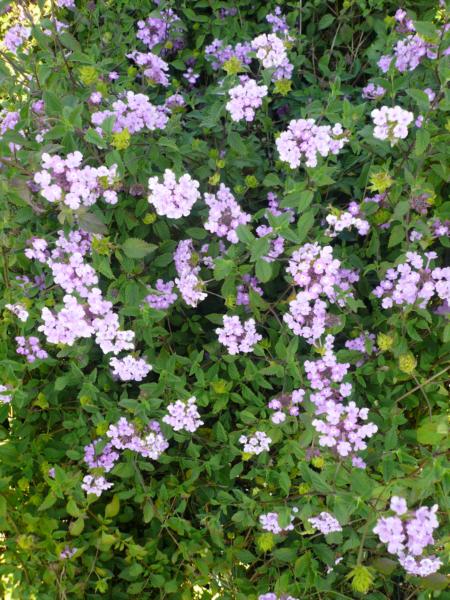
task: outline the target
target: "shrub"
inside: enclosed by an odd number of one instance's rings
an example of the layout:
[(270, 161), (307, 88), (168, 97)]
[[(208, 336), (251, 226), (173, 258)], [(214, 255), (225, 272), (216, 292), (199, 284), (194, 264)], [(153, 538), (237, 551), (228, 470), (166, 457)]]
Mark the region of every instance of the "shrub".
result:
[(0, 400), (0, 471), (1, 585), (5, 598), (204, 598), (279, 600), (312, 598), (444, 598), (448, 373), (450, 369), (449, 268), (450, 13), (444, 3), (416, 2), (405, 10), (386, 0), (271, 2), (200, 0), (185, 2), (43, 0), (1, 4), (0, 124), (1, 252), (3, 285)]

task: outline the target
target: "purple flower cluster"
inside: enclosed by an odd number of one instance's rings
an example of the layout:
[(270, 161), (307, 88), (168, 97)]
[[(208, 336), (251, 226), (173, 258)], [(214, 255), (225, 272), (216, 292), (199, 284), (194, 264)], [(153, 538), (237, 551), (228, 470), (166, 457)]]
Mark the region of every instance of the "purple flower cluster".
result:
[(280, 134), (276, 141), (276, 144), (281, 160), (288, 163), (292, 169), (299, 167), (302, 159), (307, 167), (316, 167), (318, 163), (318, 156), (326, 157), (330, 154), (338, 154), (348, 140), (340, 123), (335, 124), (333, 127), (326, 125), (316, 125), (315, 119), (299, 119), (290, 121), (288, 129)]
[(283, 79), (291, 79), (293, 70), (293, 66), (289, 61), (286, 50), (286, 46), (284, 41), (274, 33), (269, 34), (262, 34), (253, 39), (251, 43), (252, 49), (256, 52), (256, 56), (264, 68), (269, 69), (274, 69), (271, 80), (276, 81)]
[(2, 384), (0, 384), (0, 404), (9, 404), (12, 400), (12, 396), (10, 392), (11, 390), (9, 386), (6, 386)]
[(14, 314), (20, 321), (25, 322), (26, 322), (29, 316), (29, 314), (25, 307), (21, 304), (20, 303), (12, 304), (8, 304), (5, 304), (5, 308)]
[(271, 421), (275, 424), (282, 424), (286, 419), (287, 415), (294, 416), (298, 416), (300, 411), (298, 406), (304, 401), (305, 391), (301, 389), (291, 391), (291, 393), (284, 393), (269, 401), (268, 406), (269, 409), (275, 411), (271, 416)]
[[(13, 131), (16, 127), (20, 120), (20, 116), (19, 112), (15, 111), (10, 111), (4, 110), (0, 112), (0, 141), (7, 131)], [(11, 142), (7, 145), (12, 153), (21, 149), (21, 145), (13, 142)], [(17, 132), (24, 137), (26, 136), (22, 129)]]
[(282, 15), (282, 11), (280, 6), (276, 6), (273, 13), (269, 13), (266, 17), (266, 21), (271, 24), (273, 33), (279, 33), (287, 35), (289, 30), (287, 25), (286, 18)]
[(317, 517), (313, 517), (308, 519), (308, 520), (314, 528), (319, 530), (322, 534), (326, 535), (330, 533), (342, 531), (342, 528), (337, 519), (327, 512), (321, 512)]
[(60, 553), (59, 558), (62, 560), (69, 559), (73, 557), (76, 553), (78, 549), (78, 548), (75, 547), (71, 548), (69, 546), (65, 546), (65, 547)]
[(175, 268), (178, 276), (174, 281), (177, 286), (183, 299), (189, 306), (196, 307), (198, 303), (206, 298), (207, 294), (203, 291), (204, 285), (200, 277), (201, 264), (200, 266), (199, 254), (195, 253), (192, 239), (187, 239), (179, 242), (174, 255)]
[(300, 286), (301, 290), (289, 304), (289, 311), (284, 315), (283, 319), (294, 333), (305, 338), (310, 344), (322, 336), (326, 328), (334, 322), (334, 318), (327, 311), (327, 303), (320, 297), (324, 297), (329, 303), (344, 306), (347, 297), (352, 296), (351, 284), (358, 280), (358, 273), (341, 267), (341, 262), (333, 256), (332, 246), (321, 247), (318, 243), (308, 243), (294, 252), (288, 264), (287, 271), (293, 277), (294, 283)]
[(145, 302), (152, 308), (159, 310), (166, 310), (176, 301), (178, 296), (173, 291), (175, 284), (173, 281), (164, 282), (162, 279), (158, 279), (155, 285), (155, 290), (150, 294), (145, 297)]
[(151, 131), (158, 129), (164, 129), (168, 120), (165, 107), (159, 107), (152, 104), (147, 96), (143, 94), (126, 91), (112, 105), (111, 109), (94, 112), (91, 117), (91, 121), (100, 135), (104, 135), (101, 126), (106, 119), (110, 117), (114, 117), (113, 132), (121, 132), (126, 129), (132, 134), (142, 131), (144, 129)]
[(205, 201), (209, 208), (208, 219), (204, 225), (205, 229), (216, 235), (220, 238), (224, 237), (231, 243), (235, 244), (239, 241), (236, 231), (237, 227), (242, 224), (244, 225), (251, 221), (251, 215), (242, 211), (241, 207), (237, 203), (230, 189), (221, 183), (219, 189), (215, 194), (205, 193), (204, 197)]
[(397, 516), (383, 517), (379, 518), (373, 532), (377, 534), (381, 542), (387, 544), (388, 553), (397, 555), (400, 563), (408, 574), (424, 577), (436, 572), (442, 565), (442, 561), (437, 556), (423, 556), (425, 548), (429, 545), (434, 544), (433, 532), (439, 525), (436, 515), (438, 508), (437, 504), (430, 508), (422, 507), (413, 512), (409, 512), (404, 498), (393, 496), (391, 500), (390, 508)]
[(228, 61), (234, 58), (240, 61), (241, 65), (249, 65), (252, 61), (250, 54), (252, 50), (251, 44), (247, 42), (239, 43), (234, 46), (228, 45), (224, 46), (223, 40), (215, 39), (211, 44), (205, 47), (205, 54), (207, 58), (211, 60), (211, 65), (214, 70), (218, 70)]
[(305, 361), (304, 366), (311, 387), (314, 391), (310, 396), (310, 401), (315, 405), (315, 414), (320, 418), (313, 420), (312, 424), (319, 434), (319, 446), (331, 448), (341, 457), (351, 457), (353, 466), (360, 468), (365, 468), (365, 462), (356, 454), (367, 447), (365, 440), (373, 436), (377, 430), (377, 426), (372, 423), (366, 423), (368, 416), (368, 408), (359, 409), (354, 402), (344, 403), (345, 398), (351, 395), (352, 385), (343, 381), (350, 367), (350, 363), (339, 363), (333, 350), (334, 336), (327, 336), (323, 356), (315, 361)]
[(159, 424), (155, 421), (150, 422), (144, 431), (140, 431), (125, 418), (121, 417), (115, 425), (111, 425), (106, 433), (109, 443), (100, 438), (84, 447), (84, 461), (90, 469), (95, 471), (95, 475), (88, 475), (84, 477), (82, 487), (88, 494), (94, 494), (99, 497), (102, 492), (112, 487), (112, 483), (108, 482), (100, 472), (107, 473), (111, 471), (120, 458), (120, 453), (125, 450), (130, 450), (145, 458), (150, 458), (157, 461), (161, 455), (168, 447), (168, 442), (161, 432)]
[(100, 497), (103, 492), (111, 488), (113, 484), (109, 482), (102, 476), (86, 475), (83, 480), (81, 487), (87, 494), (92, 494)]
[(364, 423), (368, 417), (368, 408), (358, 408), (354, 402), (350, 402), (346, 405), (333, 399), (329, 399), (322, 404), (320, 408), (316, 406), (316, 414), (324, 413), (322, 419), (315, 419), (312, 423), (319, 435), (319, 446), (325, 447), (334, 448), (339, 456), (343, 457), (354, 456), (358, 451), (366, 449), (367, 445), (364, 440), (373, 436), (379, 428), (372, 423)]
[[(423, 59), (427, 58), (433, 60), (438, 57), (438, 49), (436, 45), (425, 40), (417, 33), (412, 20), (408, 18), (406, 13), (403, 9), (398, 9), (395, 14), (395, 19), (398, 24), (396, 30), (402, 34), (406, 34), (406, 37), (396, 42), (393, 51), (393, 55), (383, 55), (379, 60), (377, 64), (383, 73), (387, 73), (392, 63), (399, 72), (413, 71), (419, 66)], [(443, 51), (443, 55), (448, 55), (450, 52), (449, 47)]]
[(167, 62), (152, 52), (145, 53), (135, 50), (126, 55), (126, 56), (134, 61), (138, 66), (143, 68), (143, 75), (150, 80), (151, 83), (161, 85), (164, 87), (168, 87), (170, 83), (168, 75), (169, 66)]
[(114, 357), (110, 359), (110, 365), (112, 369), (112, 374), (123, 381), (142, 381), (152, 369), (152, 366), (147, 363), (143, 358), (136, 358), (131, 355), (126, 355), (125, 357), (121, 358)]
[(232, 120), (237, 122), (243, 119), (248, 122), (254, 121), (256, 109), (262, 105), (262, 99), (266, 96), (268, 91), (267, 86), (263, 85), (259, 86), (254, 80), (243, 77), (240, 84), (230, 89), (229, 92), (230, 99), (226, 105), (226, 109), (230, 112)]
[(384, 106), (379, 109), (375, 109), (370, 113), (375, 126), (373, 133), (374, 137), (381, 140), (389, 140), (392, 146), (396, 144), (400, 139), (405, 139), (408, 134), (408, 127), (414, 119), (414, 114), (397, 106), (392, 107)]
[(82, 206), (89, 207), (96, 203), (99, 198), (103, 198), (106, 203), (113, 205), (117, 203), (118, 197), (114, 187), (117, 182), (117, 165), (113, 165), (109, 168), (102, 166), (98, 168), (88, 166), (80, 167), (84, 156), (78, 151), (71, 153), (64, 159), (58, 155), (51, 156), (47, 153), (42, 154), (42, 170), (37, 172), (34, 176), (34, 182), (38, 184), (41, 195), (50, 202), (62, 201), (67, 206), (73, 210), (77, 210)]
[(385, 277), (372, 293), (378, 298), (382, 299), (382, 307), (386, 309), (391, 308), (395, 305), (403, 306), (416, 305), (421, 308), (425, 308), (432, 299), (436, 296), (444, 302), (450, 302), (450, 267), (430, 269), (430, 261), (438, 256), (433, 252), (425, 253), (426, 261), (417, 252), (407, 252), (405, 262), (387, 270)]
[(145, 20), (141, 20), (137, 22), (138, 31), (136, 37), (151, 49), (157, 45), (162, 43), (169, 39), (170, 35), (176, 33), (178, 29), (175, 24), (180, 20), (179, 18), (172, 9), (161, 10), (159, 17), (149, 17)]
[(262, 34), (253, 39), (251, 43), (251, 47), (256, 53), (256, 57), (262, 64), (264, 68), (275, 68), (280, 67), (287, 58), (286, 48), (284, 42), (276, 34), (272, 33), (273, 34)]
[(177, 182), (175, 174), (171, 169), (165, 169), (162, 183), (159, 182), (158, 177), (150, 177), (148, 183), (150, 192), (148, 198), (149, 203), (154, 206), (158, 215), (165, 216), (169, 218), (177, 219), (190, 214), (192, 207), (200, 197), (199, 186), (199, 182), (191, 178), (189, 174), (182, 175)]
[(301, 600), (298, 598), (296, 598), (286, 594), (283, 594), (279, 596), (275, 593), (273, 593), (269, 592), (258, 596), (258, 600)]
[(386, 91), (382, 86), (373, 84), (374, 83), (370, 83), (362, 89), (362, 98), (365, 99), (373, 100), (381, 98), (385, 95)]
[(17, 336), (15, 340), (17, 344), (17, 354), (25, 356), (27, 361), (32, 364), (37, 359), (46, 359), (48, 356), (47, 352), (41, 348), (40, 343), (38, 338), (34, 336), (31, 336), (27, 338), (23, 336)]
[(328, 227), (325, 234), (330, 237), (334, 237), (344, 230), (349, 230), (354, 227), (357, 231), (359, 235), (367, 235), (370, 229), (370, 224), (366, 219), (362, 218), (359, 205), (355, 202), (351, 202), (347, 211), (340, 212), (327, 215), (326, 220)]
[(257, 333), (255, 319), (250, 319), (242, 323), (238, 316), (233, 316), (223, 315), (223, 327), (216, 329), (219, 342), (226, 347), (230, 355), (235, 355), (239, 353), (248, 353), (253, 351), (255, 345), (262, 339), (261, 335)]
[[(85, 262), (85, 255), (91, 252), (91, 236), (82, 231), (72, 231), (67, 238), (63, 232), (60, 232), (54, 248), (50, 253), (46, 240), (37, 237), (30, 241), (30, 247), (24, 252), (27, 257), (46, 265), (51, 269), (55, 283), (61, 287), (65, 293), (62, 308), (55, 313), (45, 306), (42, 311), (43, 324), (37, 328), (45, 334), (48, 343), (73, 345), (77, 339), (94, 337), (104, 354), (112, 352), (116, 355), (125, 350), (135, 350), (133, 330), (121, 330), (119, 320), (111, 302), (104, 299), (101, 291), (98, 287), (98, 277), (94, 269)], [(152, 368), (142, 359), (137, 360), (130, 355), (122, 359), (113, 358), (109, 361), (115, 375), (128, 380), (132, 379), (141, 380)]]
[(243, 446), (243, 452), (249, 454), (254, 455), (258, 455), (265, 451), (269, 451), (272, 440), (267, 434), (262, 431), (257, 431), (249, 437), (244, 435), (240, 436), (239, 441)]
[(285, 532), (294, 530), (294, 525), (295, 515), (298, 511), (298, 508), (295, 507), (292, 509), (292, 513), (290, 517), (290, 522), (286, 527), (281, 527), (279, 523), (279, 516), (277, 512), (272, 512), (265, 514), (260, 515), (259, 519), (262, 529), (271, 533), (276, 534), (285, 533)]
[(22, 44), (31, 36), (31, 28), (17, 24), (9, 28), (4, 37), (3, 42), (4, 46), (13, 54), (17, 54), (17, 51)]
[(249, 306), (250, 302), (250, 290), (252, 290), (261, 297), (263, 295), (263, 291), (259, 284), (259, 280), (255, 277), (253, 277), (248, 274), (244, 274), (242, 277), (242, 282), (237, 288), (237, 292), (236, 305)]
[(295, 284), (304, 290), (310, 293), (313, 299), (325, 296), (329, 302), (345, 306), (345, 295), (351, 295), (351, 284), (358, 281), (359, 275), (354, 271), (342, 268), (340, 260), (333, 257), (333, 250), (331, 246), (320, 246), (317, 242), (305, 244), (293, 253), (286, 269), (293, 279)]
[(204, 423), (201, 419), (196, 404), (196, 398), (193, 396), (186, 401), (178, 400), (174, 403), (169, 404), (167, 408), (169, 414), (163, 417), (163, 422), (171, 426), (176, 431), (187, 431), (193, 433)]

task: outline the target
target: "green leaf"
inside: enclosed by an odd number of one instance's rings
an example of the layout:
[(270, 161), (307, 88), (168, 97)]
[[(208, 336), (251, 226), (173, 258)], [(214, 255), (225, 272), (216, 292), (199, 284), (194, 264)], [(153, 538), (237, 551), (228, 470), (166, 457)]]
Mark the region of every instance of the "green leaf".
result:
[(270, 280), (272, 276), (272, 264), (262, 259), (258, 259), (256, 263), (255, 268), (255, 273), (257, 278), (263, 283), (264, 283)]
[(448, 437), (448, 421), (446, 415), (433, 415), (432, 417), (428, 417), (423, 420), (417, 430), (417, 439), (420, 444), (431, 445), (438, 445)]
[(119, 498), (117, 494), (115, 494), (112, 499), (111, 502), (106, 505), (105, 510), (105, 515), (107, 518), (111, 518), (115, 516), (119, 513), (120, 507), (120, 502)]
[(393, 227), (392, 228), (390, 235), (388, 246), (390, 248), (395, 246), (405, 241), (405, 230), (403, 225), (398, 224)]
[(325, 14), (320, 20), (318, 26), (319, 30), (322, 30), (327, 28), (328, 27), (334, 22), (335, 18), (332, 14)]
[(106, 148), (107, 144), (105, 140), (98, 132), (91, 128), (89, 128), (86, 133), (85, 132), (84, 138), (86, 142), (91, 143), (95, 145), (99, 148)]
[(80, 517), (70, 524), (69, 529), (70, 534), (75, 537), (79, 536), (83, 531), (84, 529), (84, 519), (81, 515)]
[(416, 136), (415, 153), (416, 156), (421, 156), (427, 149), (430, 142), (430, 136), (429, 132), (425, 129), (422, 128), (417, 130)]
[(298, 243), (302, 243), (305, 239), (308, 233), (312, 227), (314, 223), (314, 215), (312, 211), (307, 211), (299, 218), (297, 223), (298, 239)]
[(137, 238), (128, 238), (122, 245), (121, 247), (127, 257), (134, 259), (141, 259), (155, 251), (157, 248), (156, 244), (151, 244), (141, 239)]

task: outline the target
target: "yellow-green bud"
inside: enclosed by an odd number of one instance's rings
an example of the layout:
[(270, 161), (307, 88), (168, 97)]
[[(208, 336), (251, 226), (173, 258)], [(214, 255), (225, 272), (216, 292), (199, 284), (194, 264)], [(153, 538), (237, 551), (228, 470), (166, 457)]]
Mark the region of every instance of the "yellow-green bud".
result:
[(380, 171), (372, 174), (369, 179), (370, 183), (369, 189), (374, 192), (383, 193), (385, 192), (393, 185), (394, 181), (387, 172)]
[(311, 463), (315, 468), (322, 469), (325, 465), (325, 461), (323, 457), (319, 456), (320, 457), (313, 457), (311, 461)]
[(103, 255), (108, 256), (110, 252), (109, 238), (107, 237), (93, 237), (92, 243), (92, 247), (99, 255)]
[(127, 75), (134, 78), (138, 72), (138, 70), (136, 67), (132, 66), (129, 66), (127, 70)]
[(411, 374), (415, 369), (417, 365), (417, 360), (411, 352), (401, 355), (398, 362), (400, 370), (407, 374)]
[(107, 422), (104, 421), (96, 425), (96, 435), (100, 436), (105, 435), (107, 430), (108, 430), (109, 426)]
[(221, 159), (216, 161), (216, 166), (218, 169), (222, 169), (224, 168), (226, 164), (225, 160)]
[(265, 552), (269, 551), (275, 546), (274, 537), (272, 533), (268, 532), (269, 533), (264, 533), (258, 536), (256, 540), (257, 545), (259, 549), (263, 552)]
[(214, 392), (218, 394), (222, 394), (227, 393), (228, 389), (228, 385), (226, 381), (221, 379), (218, 380), (213, 382), (211, 382), (211, 386)]
[(83, 84), (87, 86), (94, 84), (98, 79), (98, 73), (95, 67), (89, 66), (82, 66), (79, 70), (80, 79)]
[(249, 188), (256, 188), (258, 185), (258, 181), (256, 177), (252, 175), (248, 175), (250, 176), (246, 176), (245, 181), (246, 186)]
[(383, 352), (390, 350), (392, 347), (394, 342), (394, 338), (393, 337), (383, 333), (379, 333), (377, 337), (377, 342), (379, 349)]
[(208, 183), (211, 185), (218, 185), (220, 181), (220, 174), (219, 172), (215, 172), (208, 180)]
[(129, 147), (130, 143), (131, 136), (127, 128), (126, 128), (119, 132), (113, 133), (111, 143), (112, 146), (119, 150), (124, 150)]
[(306, 483), (303, 483), (298, 486), (299, 495), (300, 494), (304, 494), (308, 493), (311, 489), (310, 485)]
[(351, 585), (353, 590), (359, 593), (365, 594), (369, 591), (372, 586), (373, 582), (373, 575), (370, 569), (362, 565), (357, 565), (346, 577), (347, 579), (351, 579)]
[(275, 87), (274, 85), (275, 92), (283, 96), (285, 96), (291, 91), (292, 85), (292, 81), (288, 79), (280, 79), (275, 82)]
[(229, 76), (230, 75), (234, 75), (239, 73), (243, 71), (243, 66), (240, 60), (235, 56), (228, 60), (223, 64), (223, 68)]
[(143, 221), (143, 223), (147, 225), (150, 225), (157, 221), (157, 217), (156, 213), (148, 213), (144, 216)]

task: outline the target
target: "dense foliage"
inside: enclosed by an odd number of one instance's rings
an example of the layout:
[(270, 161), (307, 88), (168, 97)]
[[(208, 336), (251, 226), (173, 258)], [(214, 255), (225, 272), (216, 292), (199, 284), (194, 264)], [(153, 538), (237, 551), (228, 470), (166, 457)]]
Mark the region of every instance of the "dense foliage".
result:
[(448, 384), (450, 368), (449, 166), (450, 148), (450, 7), (428, 0), (398, 5), (388, 0), (233, 2), (214, 0), (96, 0), (0, 1), (0, 149), (2, 298), (0, 360), (0, 584), (5, 598), (132, 598), (285, 600), (365, 597), (372, 600), (445, 598), (449, 483), (446, 474)]

